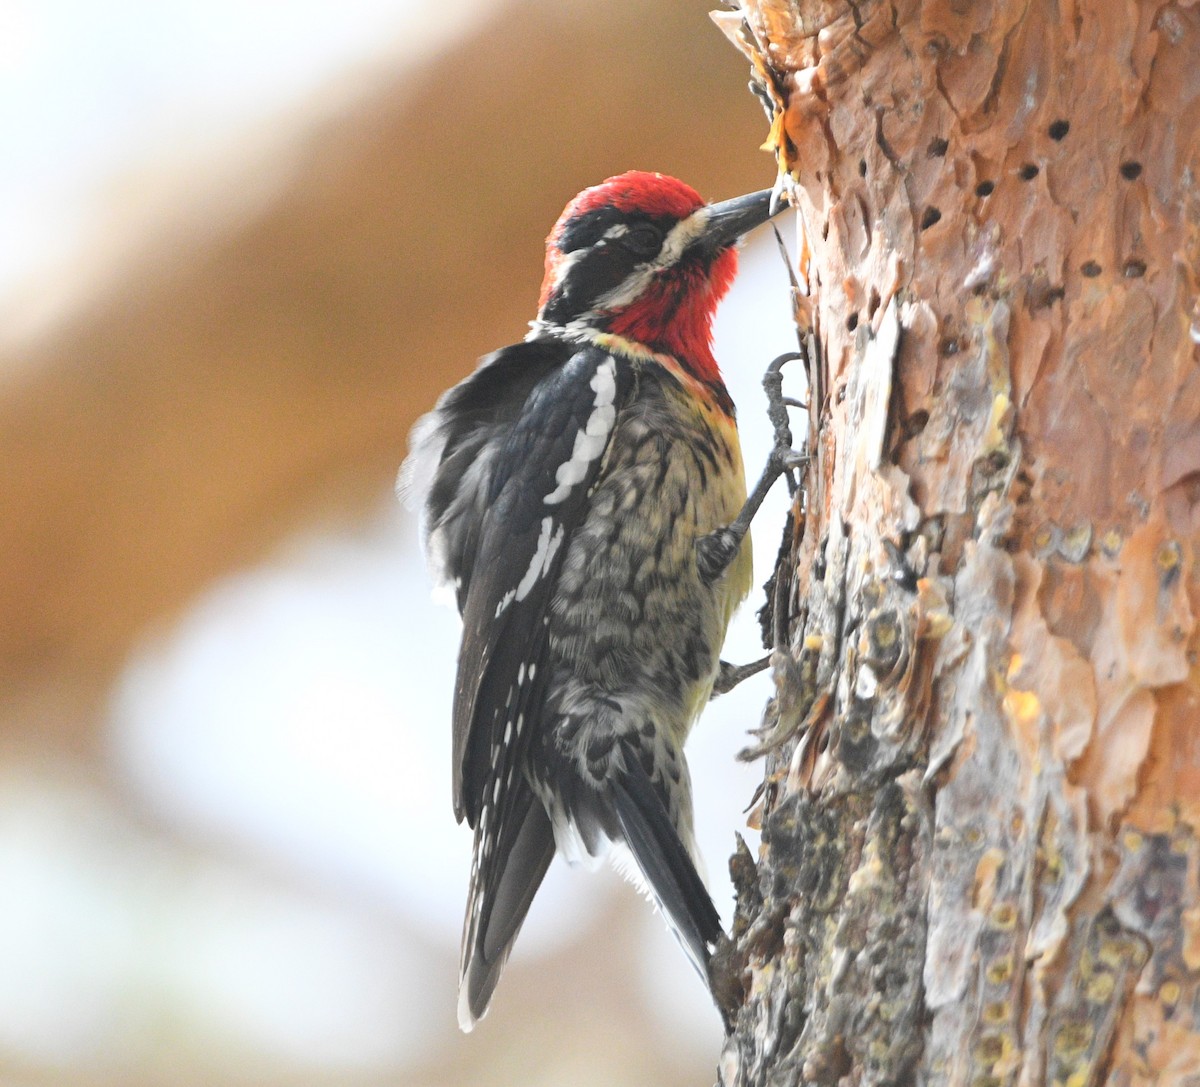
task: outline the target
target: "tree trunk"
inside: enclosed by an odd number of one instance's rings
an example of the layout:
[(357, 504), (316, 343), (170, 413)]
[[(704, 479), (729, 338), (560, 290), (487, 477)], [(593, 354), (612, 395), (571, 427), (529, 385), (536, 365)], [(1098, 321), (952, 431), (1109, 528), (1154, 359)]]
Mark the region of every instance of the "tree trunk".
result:
[(741, 13), (717, 18), (751, 58), (762, 90), (779, 110), (771, 135), (784, 183), (802, 214), (798, 316), (811, 359), (811, 462), (775, 587), (778, 692), (765, 719), (761, 854), (734, 857), (740, 911), (723, 970), (733, 1025), (720, 1063), (722, 1084), (1200, 1084), (1200, 670), (1197, 666), (1200, 515), (1200, 8), (1191, 0), (894, 0), (743, 0)]

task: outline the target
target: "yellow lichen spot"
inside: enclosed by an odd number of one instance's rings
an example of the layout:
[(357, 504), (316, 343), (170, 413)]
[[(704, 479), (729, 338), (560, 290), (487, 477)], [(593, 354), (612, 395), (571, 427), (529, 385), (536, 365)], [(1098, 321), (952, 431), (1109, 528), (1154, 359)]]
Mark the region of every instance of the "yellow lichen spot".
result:
[(1023, 655), (1019, 653), (1013, 653), (1007, 671), (1007, 679), (1011, 682), (1020, 671), (1023, 664)]
[(1066, 1059), (1074, 1058), (1083, 1054), (1092, 1041), (1093, 1035), (1093, 1027), (1088, 1021), (1065, 1024), (1058, 1032), (1054, 1041), (1054, 1051), (1056, 1056)]
[(1089, 1069), (1078, 1069), (1069, 1075), (1065, 1081), (1060, 1081), (1064, 1087), (1086, 1087), (1089, 1079), (1090, 1073)]
[(1017, 909), (1011, 902), (1001, 902), (996, 905), (992, 912), (990, 920), (992, 927), (1004, 931), (1010, 931), (1016, 927), (1017, 919)]
[(1160, 987), (1158, 995), (1161, 1002), (1169, 1007), (1173, 1007), (1178, 1003), (1181, 993), (1181, 988), (1177, 981), (1172, 980), (1168, 980)]
[(1055, 848), (1048, 847), (1038, 850), (1038, 857), (1042, 864), (1041, 878), (1043, 883), (1052, 885), (1057, 883), (1061, 880), (1063, 872), (1063, 858), (1061, 852)]
[(1087, 1000), (1091, 1003), (1099, 1004), (1108, 1003), (1112, 998), (1115, 985), (1114, 975), (1106, 971), (1102, 971), (1095, 974), (1088, 982), (1085, 994)]
[(1179, 564), (1181, 557), (1180, 546), (1174, 541), (1168, 541), (1161, 546), (1156, 555), (1156, 562), (1161, 574), (1167, 574), (1173, 572)]
[(888, 1039), (880, 1038), (873, 1041), (869, 1047), (868, 1052), (870, 1057), (874, 1062), (879, 1063), (886, 1061), (892, 1051)]
[(976, 827), (968, 827), (964, 833), (963, 838), (968, 846), (974, 847), (980, 844), (983, 839), (982, 832)]
[(976, 1049), (976, 1058), (979, 1062), (992, 1066), (1003, 1059), (1009, 1047), (1008, 1039), (1004, 1034), (995, 1033), (984, 1035), (981, 1039)]
[(1007, 393), (1001, 392), (994, 396), (991, 413), (983, 439), (983, 449), (985, 453), (1005, 448), (1007, 443), (1006, 438), (1001, 425), (1011, 409), (1011, 401)]
[(1026, 726), (1036, 723), (1040, 715), (1041, 710), (1040, 701), (1034, 692), (1010, 688), (1005, 694), (1003, 702), (1006, 713), (1019, 724)]
[(818, 652), (822, 649), (824, 641), (823, 636), (818, 633), (811, 633), (805, 636), (803, 643), (803, 648), (812, 652)]
[(877, 647), (881, 649), (888, 649), (898, 641), (900, 636), (900, 627), (892, 618), (880, 618), (872, 625), (870, 633)]
[(1124, 964), (1127, 953), (1126, 945), (1119, 941), (1107, 940), (1101, 943), (1097, 955), (1098, 960), (1105, 966), (1116, 968)]
[(1110, 558), (1116, 557), (1119, 553), (1123, 544), (1123, 539), (1120, 532), (1116, 528), (1107, 530), (1100, 539), (1100, 546), (1103, 553)]
[(1136, 852), (1142, 847), (1144, 840), (1143, 835), (1133, 829), (1125, 833), (1122, 838), (1123, 845), (1128, 852)]
[(909, 1009), (911, 1002), (907, 999), (897, 999), (889, 1001), (881, 1001), (878, 1005), (877, 1012), (881, 1022), (890, 1023)]
[(1010, 981), (1012, 976), (1014, 963), (1012, 955), (1008, 954), (998, 957), (988, 964), (985, 974), (987, 981), (994, 985), (1003, 985)]
[(1011, 1017), (1011, 1007), (1008, 1001), (994, 1001), (984, 1004), (982, 1011), (982, 1018), (985, 1023), (991, 1026), (996, 1026), (1008, 1022)]
[(1181, 926), (1183, 933), (1183, 938), (1181, 952), (1182, 959), (1189, 970), (1194, 971), (1200, 970), (1200, 907), (1194, 907), (1181, 912)]

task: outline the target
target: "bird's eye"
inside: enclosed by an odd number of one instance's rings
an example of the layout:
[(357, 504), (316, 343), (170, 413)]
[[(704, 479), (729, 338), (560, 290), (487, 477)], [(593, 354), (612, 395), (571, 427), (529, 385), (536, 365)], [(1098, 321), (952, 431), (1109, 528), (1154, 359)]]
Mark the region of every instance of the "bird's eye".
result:
[(654, 257), (660, 250), (663, 238), (661, 232), (655, 227), (649, 224), (639, 224), (629, 228), (619, 239), (620, 244), (635, 255), (644, 258)]

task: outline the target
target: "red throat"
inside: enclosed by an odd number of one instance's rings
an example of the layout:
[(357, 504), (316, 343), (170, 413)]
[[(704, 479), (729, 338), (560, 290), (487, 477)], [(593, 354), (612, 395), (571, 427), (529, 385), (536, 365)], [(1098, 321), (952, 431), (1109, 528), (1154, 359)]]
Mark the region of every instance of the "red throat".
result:
[(708, 383), (721, 382), (720, 371), (712, 350), (712, 322), (717, 305), (727, 292), (736, 274), (738, 253), (732, 247), (719, 254), (708, 269), (698, 265), (681, 268), (674, 274), (660, 277), (638, 300), (613, 313), (606, 325), (611, 332), (653, 349), (669, 354), (698, 379)]

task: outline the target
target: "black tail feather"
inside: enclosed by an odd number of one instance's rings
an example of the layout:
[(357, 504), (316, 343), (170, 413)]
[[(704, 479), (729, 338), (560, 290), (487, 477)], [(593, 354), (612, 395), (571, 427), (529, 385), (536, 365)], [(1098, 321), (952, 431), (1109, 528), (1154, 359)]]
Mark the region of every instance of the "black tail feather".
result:
[(705, 977), (711, 947), (722, 932), (720, 918), (708, 892), (661, 799), (640, 761), (629, 752), (624, 771), (618, 775), (613, 791), (614, 805), (622, 833), (658, 904), (697, 970)]
[(556, 850), (552, 827), (543, 806), (526, 785), (506, 821), (510, 831), (501, 835), (486, 863), (478, 854), (478, 836), (476, 844), (479, 869), (475, 872), (470, 889), (462, 952), (458, 1015), (460, 1027), (468, 1032), (486, 1012), (495, 988), (521, 926)]

